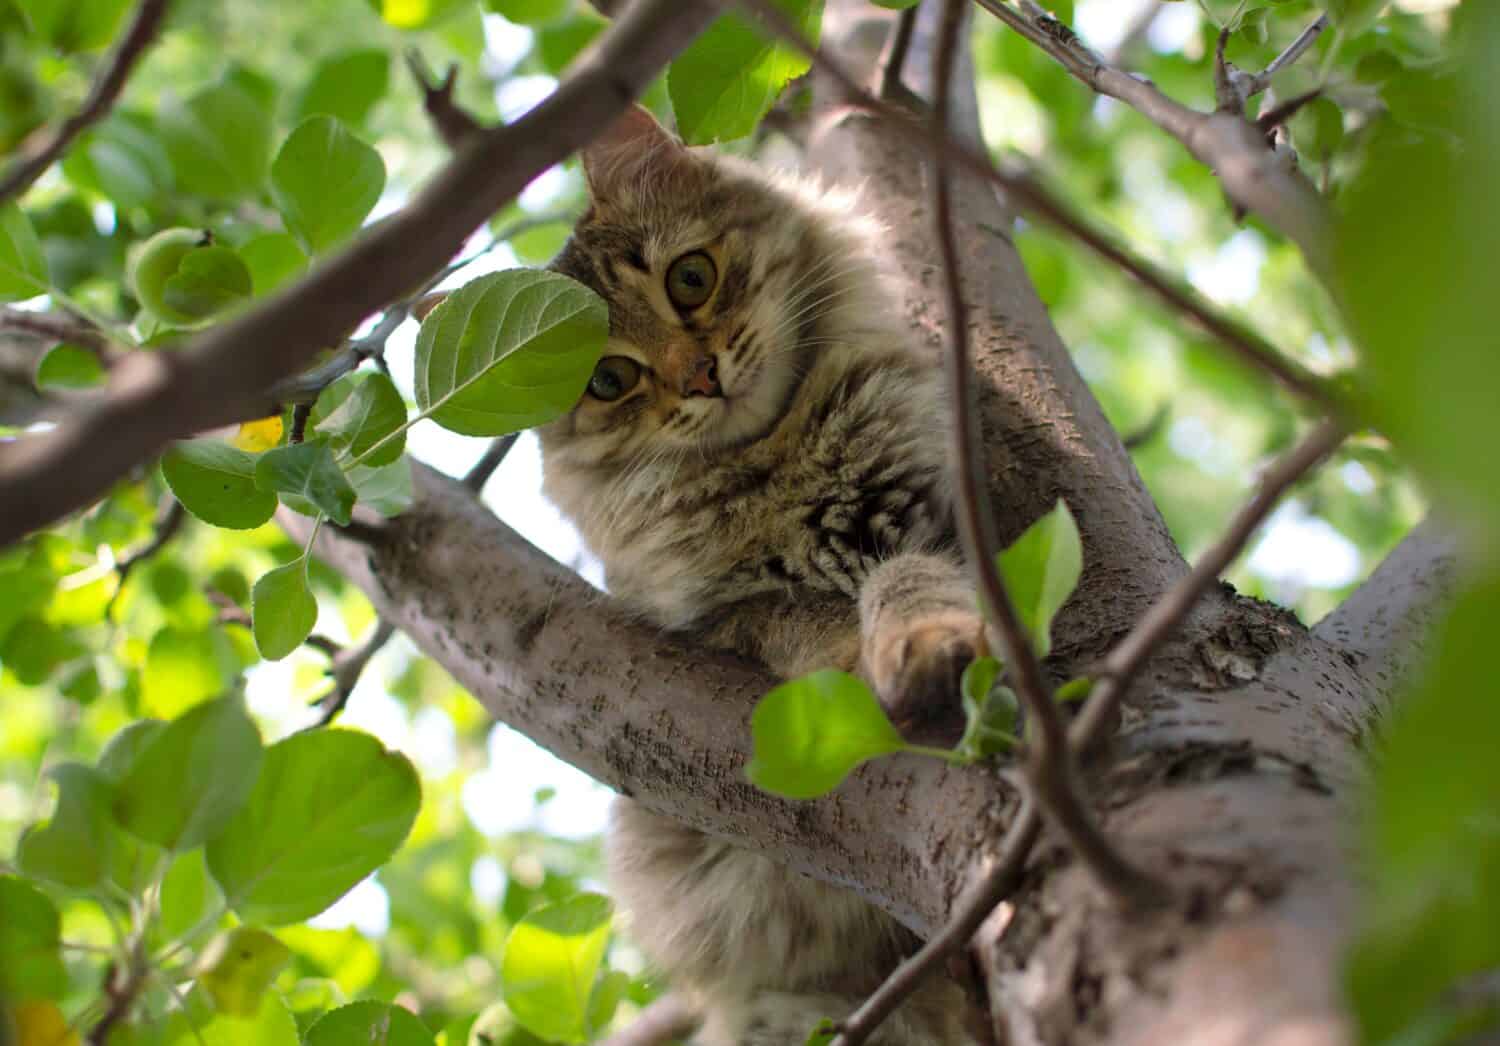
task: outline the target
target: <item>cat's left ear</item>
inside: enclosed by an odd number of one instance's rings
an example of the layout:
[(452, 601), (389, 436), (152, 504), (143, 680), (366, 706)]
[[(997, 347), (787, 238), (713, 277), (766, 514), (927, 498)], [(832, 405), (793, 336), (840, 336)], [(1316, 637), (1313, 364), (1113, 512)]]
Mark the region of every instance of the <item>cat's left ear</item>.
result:
[(673, 135), (660, 125), (649, 111), (638, 105), (632, 105), (605, 133), (584, 149), (581, 154), (590, 194), (596, 202), (627, 200), (651, 186), (657, 186), (697, 172), (701, 164)]

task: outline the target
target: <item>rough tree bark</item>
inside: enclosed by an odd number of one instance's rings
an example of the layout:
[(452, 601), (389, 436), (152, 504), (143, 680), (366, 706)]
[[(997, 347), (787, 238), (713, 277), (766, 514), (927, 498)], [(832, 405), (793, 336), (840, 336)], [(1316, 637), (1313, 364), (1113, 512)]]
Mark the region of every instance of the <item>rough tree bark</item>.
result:
[[(1087, 783), (1105, 829), (1135, 863), (1175, 885), (1182, 901), (1150, 915), (1122, 915), (1049, 837), (1033, 855), (1021, 888), (975, 938), (995, 1026), (1009, 1043), (1344, 1043), (1351, 1034), (1337, 991), (1337, 951), (1349, 925), (1352, 885), (1348, 830), (1363, 731), (1386, 705), (1447, 578), (1452, 549), (1423, 527), (1333, 616), (1310, 631), (1281, 609), (1237, 597), (1227, 585), (1209, 592), (1177, 635), (1152, 658), (1129, 692), (1114, 742), (1090, 762)], [(606, 599), (499, 522), (461, 484), (419, 467), (420, 505), (366, 542), (324, 528), (316, 550), (369, 595), (381, 613), (454, 674), (495, 716), (604, 782), (696, 827), (760, 849), (809, 874), (851, 887), (925, 934), (944, 924), (957, 893), (988, 865), (1018, 805), (1014, 775), (1004, 767), (955, 768), (910, 756), (875, 761), (825, 800), (792, 804), (756, 791), (743, 781), (753, 703), (774, 682), (759, 668), (675, 644), (615, 613)], [(1063, 496), (1077, 515), (1085, 544), (1085, 578), (1058, 622), (1059, 641), (1047, 667), (1058, 679), (1084, 671), (1186, 567), (1121, 443), (1080, 378), (1028, 280), (1008, 234), (1010, 214), (986, 183), (963, 177), (955, 186), (976, 365), (982, 381), (992, 508), (1007, 539)], [(941, 278), (925, 206), (928, 156), (848, 112), (819, 121), (808, 162), (832, 178), (866, 180), (871, 207), (890, 224), (890, 252), (907, 279), (905, 307), (916, 339), (936, 354), (943, 342)], [(829, 3), (824, 41), (868, 68), (880, 29), (866, 24), (872, 5)], [(907, 85), (924, 91), (926, 22), (919, 22)], [(307, 521), (288, 516), (286, 526), (305, 536)], [(977, 132), (970, 93), (967, 131)]]

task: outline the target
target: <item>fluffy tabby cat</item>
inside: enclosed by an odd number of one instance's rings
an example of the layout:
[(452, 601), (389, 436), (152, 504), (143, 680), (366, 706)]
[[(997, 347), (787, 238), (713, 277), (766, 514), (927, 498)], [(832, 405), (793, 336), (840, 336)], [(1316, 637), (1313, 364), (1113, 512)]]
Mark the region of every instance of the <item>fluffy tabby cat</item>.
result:
[[(858, 672), (871, 683), (898, 723), (953, 701), (961, 669), (973, 655), (980, 624), (953, 545), (937, 371), (911, 351), (876, 267), (879, 229), (853, 209), (852, 197), (683, 147), (641, 109), (634, 109), (583, 155), (592, 204), (552, 267), (597, 290), (611, 310), (609, 344), (577, 408), (541, 431), (546, 494), (572, 519), (605, 568), (609, 591), (653, 622), (760, 661), (785, 678), (830, 666)], [(780, 867), (762, 856), (697, 833), (623, 798), (615, 806), (609, 844), (610, 879), (643, 949), (676, 983), (701, 993), (709, 1014), (698, 1038), (704, 1043), (799, 1046), (820, 1017), (844, 1017), (916, 944), (910, 932), (854, 895)], [(962, 1003), (951, 984), (932, 982), (886, 1022), (873, 1041), (883, 1044), (945, 1044), (966, 1041), (959, 1024)]]

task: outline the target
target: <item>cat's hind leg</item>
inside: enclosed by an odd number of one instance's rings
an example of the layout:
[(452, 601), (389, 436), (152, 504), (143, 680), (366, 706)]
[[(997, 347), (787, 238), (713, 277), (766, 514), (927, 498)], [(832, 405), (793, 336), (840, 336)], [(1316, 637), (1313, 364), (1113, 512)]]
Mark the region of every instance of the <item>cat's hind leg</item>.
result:
[(976, 605), (975, 592), (957, 558), (943, 554), (901, 553), (882, 562), (865, 580), (860, 591), (861, 668), (896, 725), (910, 730), (957, 712), (962, 672), (981, 649), (983, 625)]

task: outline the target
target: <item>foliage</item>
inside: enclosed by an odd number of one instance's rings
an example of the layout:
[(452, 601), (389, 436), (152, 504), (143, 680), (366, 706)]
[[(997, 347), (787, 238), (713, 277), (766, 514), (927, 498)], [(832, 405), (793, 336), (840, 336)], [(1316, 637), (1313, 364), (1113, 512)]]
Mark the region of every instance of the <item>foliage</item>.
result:
[[(484, 836), (461, 797), (486, 764), (483, 713), (439, 668), (403, 647), (379, 661), (351, 710), (420, 755), (415, 764), (366, 733), (293, 730), (309, 720), (293, 707), (326, 691), (325, 660), (303, 642), (313, 630), (356, 641), (374, 625), (366, 600), (268, 522), (279, 505), (337, 523), (365, 510), (398, 515), (413, 501), (405, 450), (422, 418), (458, 433), (493, 435), (540, 423), (572, 404), (604, 342), (603, 303), (561, 277), (503, 265), (546, 261), (567, 227), (547, 220), (489, 245), (503, 269), (468, 281), (420, 326), (410, 364), (386, 374), (368, 360), (324, 387), (301, 422), (290, 413), (178, 444), (94, 507), (0, 555), (0, 992), (22, 1043), (100, 1020), (103, 970), (141, 950), (155, 972), (115, 1042), (268, 1044), (587, 1041), (659, 991), (594, 894), (599, 847), (548, 822), (549, 796), (523, 775), (485, 771), (489, 788), (518, 796), (532, 827)], [(1382, 435), (1362, 434), (1298, 493), (1290, 522), (1350, 562), (1337, 571), (1255, 555), (1231, 574), (1239, 588), (1320, 616), (1439, 498), (1495, 548), (1494, 343), (1484, 314), (1500, 155), (1492, 98), (1500, 29), (1492, 3), (1430, 13), (1362, 0), (1189, 0), (1169, 5), (1124, 60), (1185, 103), (1212, 105), (1211, 57), (1219, 25), (1234, 29), (1227, 54), (1242, 69), (1262, 69), (1320, 9), (1336, 20), (1308, 57), (1274, 78), (1278, 100), (1319, 84), (1324, 96), (1290, 123), (1291, 145), (1340, 209), (1336, 293), (1316, 287), (1294, 250), (1255, 221), (1237, 227), (1210, 173), (1124, 107), (1099, 103), (1041, 52), (988, 18), (976, 17), (974, 57), (988, 145), (1026, 153), (1090, 213), (1248, 317), (1289, 353), (1321, 372), (1341, 371)], [(0, 300), (68, 307), (126, 352), (172, 352), (285, 286), (412, 193), (443, 157), (410, 81), (392, 71), (406, 47), (460, 67), (456, 101), (487, 121), (508, 92), (556, 77), (606, 22), (577, 0), (318, 0), (293, 6), (178, 0), (167, 30), (116, 106), (18, 204), (0, 204)], [(1484, 639), (1500, 621), (1493, 561), (1481, 569), (1434, 650), (1432, 671), (1380, 740), (1367, 833), (1368, 913), (1346, 975), (1367, 1042), (1445, 1042), (1486, 1018), (1453, 989), (1496, 963), (1497, 785), (1486, 745), (1496, 697)], [(1299, 419), (1274, 390), (1054, 234), (1027, 224), (1015, 233), (1028, 269), (1112, 423), (1144, 436), (1132, 455), (1174, 535), (1191, 555), (1209, 542), (1247, 490), (1252, 466), (1290, 443)], [(785, 796), (822, 795), (865, 759), (910, 749), (854, 678), (826, 672), (781, 686), (756, 709), (752, 780)], [(0, 152), (73, 109), (129, 11), (123, 0), (0, 1)], [(751, 22), (726, 14), (645, 95), (694, 143), (749, 136), (807, 64)], [(1083, 555), (1065, 507), (1040, 522), (1000, 560), (1041, 650)], [(982, 659), (963, 678), (968, 728), (952, 761), (1004, 757), (1023, 733), (1001, 663)], [(29, 375), (44, 393), (94, 387), (109, 364), (84, 343), (58, 342)], [(328, 928), (317, 916), (373, 872), (390, 906), (383, 929)], [(1127, 19), (1113, 0), (1050, 5), (1087, 35), (1118, 38)], [(491, 231), (577, 208), (579, 180), (567, 169), (553, 201), (507, 208)], [(151, 543), (167, 498), (193, 515), (178, 537), (123, 575), (117, 565)], [(820, 25), (818, 0), (776, 0), (810, 34)], [(420, 729), (449, 738), (446, 759), (421, 758)], [(484, 26), (519, 45), (512, 56), (486, 53)]]

